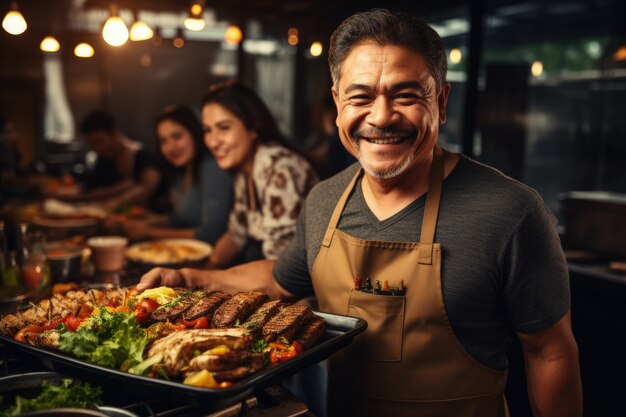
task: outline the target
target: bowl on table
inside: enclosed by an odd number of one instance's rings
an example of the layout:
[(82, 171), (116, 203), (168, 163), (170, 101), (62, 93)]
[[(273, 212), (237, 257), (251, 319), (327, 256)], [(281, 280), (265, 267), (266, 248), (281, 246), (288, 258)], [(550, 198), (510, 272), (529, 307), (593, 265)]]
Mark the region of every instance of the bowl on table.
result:
[(78, 280), (81, 271), (82, 257), (82, 248), (76, 247), (47, 247), (45, 251), (50, 269), (51, 279), (53, 283), (74, 281)]
[(97, 271), (104, 272), (112, 272), (121, 270), (124, 266), (125, 260), (125, 253), (128, 243), (128, 238), (121, 236), (95, 236), (87, 240), (87, 244), (91, 251), (91, 259), (93, 264)]

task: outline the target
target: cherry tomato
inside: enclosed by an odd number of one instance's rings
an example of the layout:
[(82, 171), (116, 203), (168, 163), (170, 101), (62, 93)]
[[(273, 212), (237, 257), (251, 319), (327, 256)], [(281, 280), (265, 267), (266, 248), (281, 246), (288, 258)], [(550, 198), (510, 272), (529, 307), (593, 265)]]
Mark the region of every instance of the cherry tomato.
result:
[(75, 332), (83, 321), (84, 320), (80, 318), (73, 315), (69, 315), (65, 317), (63, 321), (67, 329), (73, 332)]
[(270, 353), (269, 359), (272, 364), (276, 364), (290, 359), (302, 352), (303, 348), (301, 344), (297, 341), (293, 341), (291, 345), (285, 350), (281, 350), (273, 349)]
[(205, 329), (209, 328), (209, 324), (207, 318), (205, 317), (201, 317), (196, 320), (195, 319), (195, 323), (193, 327), (195, 329)]
[(56, 328), (58, 324), (59, 324), (64, 321), (64, 317), (57, 317), (42, 325), (42, 329), (45, 330), (50, 330)]
[(206, 317), (203, 316), (191, 321), (188, 321), (182, 320), (182, 324), (186, 327), (188, 328), (201, 329), (205, 329), (209, 328), (209, 323)]
[(33, 325), (29, 325), (21, 329), (15, 334), (14, 339), (20, 342), (28, 343), (30, 338), (35, 336), (42, 332), (43, 328), (39, 326)]
[(90, 305), (86, 303), (82, 303), (78, 312), (77, 317), (81, 318), (85, 318), (89, 317), (92, 313), (93, 309)]
[(137, 320), (141, 324), (145, 323), (150, 317), (151, 313), (157, 309), (160, 305), (155, 301), (151, 299), (143, 299), (138, 305), (135, 312)]

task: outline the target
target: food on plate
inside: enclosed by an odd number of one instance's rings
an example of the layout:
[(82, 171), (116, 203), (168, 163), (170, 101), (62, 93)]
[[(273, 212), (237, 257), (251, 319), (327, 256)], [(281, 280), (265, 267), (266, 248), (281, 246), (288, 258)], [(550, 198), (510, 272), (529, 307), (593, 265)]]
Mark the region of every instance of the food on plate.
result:
[(266, 294), (258, 292), (240, 292), (225, 302), (215, 311), (211, 323), (211, 327), (222, 328), (232, 327), (243, 322), (269, 298)]
[(44, 409), (50, 409), (71, 407), (95, 409), (102, 404), (101, 398), (102, 390), (100, 387), (94, 387), (87, 383), (78, 382), (68, 378), (64, 378), (58, 386), (48, 381), (43, 381), (41, 393), (34, 398), (30, 399), (20, 396), (15, 397), (14, 404), (9, 408), (0, 412), (0, 417), (7, 417), (18, 416), (28, 412)]
[(133, 262), (138, 262), (150, 264), (173, 264), (191, 261), (198, 261), (207, 257), (210, 253), (211, 247), (207, 244), (200, 241), (181, 239), (174, 239), (168, 240), (166, 239), (139, 243), (132, 246), (126, 251), (126, 257)]
[(107, 214), (106, 210), (98, 206), (91, 204), (73, 204), (67, 203), (54, 199), (46, 199), (42, 206), (42, 217), (50, 219), (73, 219), (96, 218), (104, 218)]
[(219, 291), (213, 291), (203, 296), (199, 302), (184, 313), (184, 321), (190, 321), (195, 320), (203, 316), (213, 316), (217, 308), (232, 297), (230, 295)]
[(266, 294), (258, 292), (242, 292), (231, 295), (220, 291), (194, 291), (183, 288), (160, 287), (138, 293), (133, 289), (86, 290), (73, 288), (64, 293), (58, 293), (27, 308), (4, 316), (0, 322), (0, 331), (20, 342), (48, 349), (58, 350), (88, 362), (138, 375), (177, 380), (187, 384), (210, 388), (225, 388), (269, 366), (291, 359), (315, 344), (325, 334), (325, 321), (305, 306), (292, 305), (279, 300), (269, 302)]

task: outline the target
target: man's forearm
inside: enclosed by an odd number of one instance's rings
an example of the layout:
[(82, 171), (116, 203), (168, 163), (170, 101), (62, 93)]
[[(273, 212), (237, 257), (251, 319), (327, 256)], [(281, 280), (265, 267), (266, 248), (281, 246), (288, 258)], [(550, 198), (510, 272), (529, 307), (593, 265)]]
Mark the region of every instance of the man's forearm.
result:
[(535, 417), (573, 417), (582, 416), (582, 392), (577, 349), (568, 355), (549, 360), (543, 358), (526, 355), (526, 363), (529, 399)]
[(274, 260), (261, 260), (233, 267), (226, 270), (198, 270), (185, 268), (180, 271), (183, 275), (188, 286), (193, 287), (199, 287), (209, 290), (218, 290), (230, 293), (242, 291), (260, 291), (268, 294), (271, 299), (284, 298), (292, 297), (292, 295), (277, 284), (273, 275)]

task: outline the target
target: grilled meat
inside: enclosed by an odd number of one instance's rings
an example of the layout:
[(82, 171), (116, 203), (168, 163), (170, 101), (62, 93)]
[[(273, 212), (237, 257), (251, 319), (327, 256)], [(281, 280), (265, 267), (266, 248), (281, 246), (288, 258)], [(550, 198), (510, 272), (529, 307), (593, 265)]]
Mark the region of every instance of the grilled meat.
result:
[(233, 350), (249, 350), (252, 342), (252, 338), (245, 329), (237, 328), (231, 329), (195, 329), (176, 332), (156, 341), (149, 350), (147, 357), (151, 357), (159, 353), (163, 354), (163, 358), (161, 361), (161, 368), (170, 376), (178, 376), (183, 368), (188, 364), (189, 360), (194, 356), (194, 351), (204, 351), (223, 344)]
[(251, 352), (247, 350), (236, 350), (218, 354), (202, 354), (193, 358), (189, 363), (190, 370), (200, 370), (205, 369), (212, 372), (229, 370), (239, 366), (247, 362), (251, 355)]
[(262, 327), (273, 317), (278, 313), (282, 305), (283, 304), (281, 300), (273, 300), (265, 303), (244, 322), (241, 326), (247, 329), (257, 337), (260, 335)]
[(281, 309), (278, 314), (268, 321), (262, 328), (262, 336), (267, 340), (274, 340), (281, 337), (291, 340), (295, 334), (299, 329), (313, 314), (309, 307), (302, 305), (290, 305)]
[(231, 369), (230, 370), (214, 372), (213, 374), (214, 378), (218, 381), (233, 381), (233, 382), (241, 380), (248, 376), (253, 374), (265, 367), (265, 363), (263, 359), (262, 355), (257, 354), (253, 354), (250, 359), (247, 365)]
[(269, 298), (266, 294), (258, 292), (240, 292), (222, 304), (214, 313), (211, 323), (211, 327), (218, 328), (225, 328), (235, 326), (237, 322), (242, 323)]
[(191, 321), (203, 316), (211, 318), (219, 306), (232, 297), (230, 295), (219, 291), (215, 291), (202, 296), (196, 304), (186, 311), (183, 317), (185, 321)]
[(0, 321), (0, 331), (12, 337), (20, 329), (28, 325), (28, 321), (19, 313), (17, 314), (9, 314), (3, 317), (2, 321)]
[(198, 293), (185, 293), (169, 304), (164, 305), (158, 308), (151, 314), (151, 318), (156, 321), (174, 321), (189, 309), (197, 303), (201, 296), (201, 293), (197, 292)]
[(324, 319), (315, 315), (307, 321), (298, 331), (293, 338), (296, 340), (306, 349), (312, 347), (315, 343), (324, 333), (326, 329), (326, 323)]
[(57, 329), (47, 330), (42, 332), (32, 341), (34, 345), (56, 349), (59, 349), (60, 345), (60, 333)]

